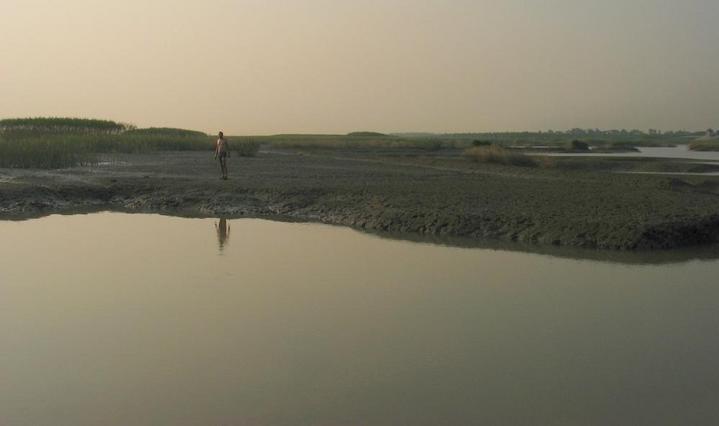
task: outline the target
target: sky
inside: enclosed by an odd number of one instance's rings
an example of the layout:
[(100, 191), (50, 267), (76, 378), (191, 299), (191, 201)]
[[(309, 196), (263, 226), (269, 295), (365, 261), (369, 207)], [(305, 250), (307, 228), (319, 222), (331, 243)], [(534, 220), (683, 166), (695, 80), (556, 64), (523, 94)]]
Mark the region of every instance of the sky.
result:
[(0, 118), (35, 116), (63, 116), (105, 118), (146, 126), (168, 126), (234, 134), (339, 133), (362, 130), (389, 132), (455, 132), (584, 128), (703, 129), (719, 125), (719, 0), (200, 0), (0, 0)]

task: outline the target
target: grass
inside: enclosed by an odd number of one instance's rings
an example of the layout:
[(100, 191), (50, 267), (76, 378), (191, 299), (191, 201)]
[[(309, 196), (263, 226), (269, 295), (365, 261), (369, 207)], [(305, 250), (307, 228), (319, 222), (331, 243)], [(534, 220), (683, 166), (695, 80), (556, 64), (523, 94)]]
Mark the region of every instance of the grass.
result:
[(96, 156), (88, 150), (85, 141), (77, 138), (63, 138), (59, 139), (42, 137), (19, 139), (9, 139), (0, 135), (0, 167), (9, 168), (33, 168), (48, 169), (61, 168), (92, 163), (96, 162)]
[(497, 145), (489, 146), (478, 146), (470, 148), (464, 151), (464, 155), (472, 161), (480, 163), (490, 163), (508, 165), (523, 167), (537, 167), (542, 166), (547, 168), (550, 164), (551, 159), (540, 159), (517, 152), (513, 152)]
[(87, 134), (92, 133), (96, 134), (100, 133), (105, 134), (118, 134), (133, 129), (135, 126), (108, 120), (69, 118), (39, 117), (37, 118), (17, 118), (0, 120), (0, 130), (4, 133), (30, 133), (36, 135), (50, 133), (78, 133)]
[(698, 141), (689, 144), (689, 149), (696, 151), (719, 151), (719, 139), (712, 140)]
[[(134, 154), (164, 151), (210, 151), (214, 149), (215, 137), (198, 131), (170, 128), (157, 128), (137, 129), (131, 126), (103, 120), (63, 119), (16, 119), (0, 121), (0, 168), (27, 168), (56, 169), (97, 163), (99, 154), (125, 153)], [(230, 146), (233, 152), (242, 157), (253, 157), (257, 155), (261, 142), (253, 138), (243, 138), (235, 137), (230, 139)]]
[(132, 129), (123, 133), (124, 135), (139, 136), (143, 137), (152, 136), (172, 137), (181, 138), (187, 138), (208, 137), (205, 133), (198, 131), (174, 128), (153, 128)]
[[(650, 135), (639, 132), (614, 131), (604, 132), (593, 131), (498, 133), (464, 134), (413, 134), (391, 135), (368, 131), (360, 131), (342, 135), (298, 135), (294, 134), (229, 138), (231, 149), (240, 156), (249, 157), (256, 156), (261, 145), (282, 149), (313, 150), (355, 150), (359, 151), (406, 150), (434, 151), (467, 149), (464, 154), (473, 161), (515, 165), (527, 167), (547, 166), (551, 160), (527, 156), (513, 150), (502, 148), (519, 144), (523, 146), (541, 145), (565, 149), (574, 137), (581, 136), (587, 144), (607, 150), (630, 149), (636, 145), (664, 145), (677, 140), (684, 140), (694, 134), (686, 132), (657, 135)], [(95, 162), (98, 154), (115, 153), (144, 153), (162, 151), (212, 151), (215, 138), (202, 132), (173, 128), (150, 128), (138, 129), (134, 126), (108, 120), (65, 118), (19, 118), (0, 120), (0, 167), (47, 168), (67, 167)], [(702, 141), (691, 145), (693, 150), (719, 150), (719, 141)]]
[(251, 138), (271, 147), (285, 149), (317, 150), (328, 149), (367, 150), (400, 149), (408, 148), (432, 151), (448, 148), (454, 148), (458, 145), (454, 142), (436, 138), (407, 138), (387, 135), (375, 134), (371, 132), (356, 132), (346, 135), (284, 135), (262, 136)]
[[(215, 139), (207, 136), (180, 138), (167, 137), (159, 135), (143, 136), (136, 134), (109, 135), (69, 135), (8, 137), (0, 134), (0, 168), (24, 168), (55, 169), (94, 164), (98, 162), (99, 154), (111, 154), (115, 153), (138, 154), (165, 151), (213, 151)], [(233, 153), (241, 157), (255, 157), (258, 153), (261, 145), (259, 141), (230, 137), (230, 146)]]

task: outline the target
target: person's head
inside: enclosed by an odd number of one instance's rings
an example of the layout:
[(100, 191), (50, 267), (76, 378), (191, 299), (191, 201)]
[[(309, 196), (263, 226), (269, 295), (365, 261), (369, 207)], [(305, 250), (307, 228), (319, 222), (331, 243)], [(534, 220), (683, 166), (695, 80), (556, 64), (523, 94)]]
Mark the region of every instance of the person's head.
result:
[(223, 132), (221, 130), (219, 133), (219, 138), (223, 138), (224, 136)]

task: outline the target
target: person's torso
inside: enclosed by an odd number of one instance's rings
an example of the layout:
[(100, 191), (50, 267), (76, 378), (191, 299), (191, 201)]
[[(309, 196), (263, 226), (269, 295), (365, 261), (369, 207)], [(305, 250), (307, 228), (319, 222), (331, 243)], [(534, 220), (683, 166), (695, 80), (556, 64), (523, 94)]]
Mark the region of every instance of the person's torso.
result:
[(216, 144), (218, 153), (219, 152), (225, 152), (226, 148), (226, 143), (225, 139), (221, 138), (219, 139), (218, 139)]

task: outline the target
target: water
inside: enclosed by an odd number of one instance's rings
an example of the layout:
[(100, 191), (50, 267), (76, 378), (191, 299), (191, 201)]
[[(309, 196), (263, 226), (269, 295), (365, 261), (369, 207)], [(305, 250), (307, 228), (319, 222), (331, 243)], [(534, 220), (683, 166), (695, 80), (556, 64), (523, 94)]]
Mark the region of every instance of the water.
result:
[(336, 227), (251, 220), (197, 220), (107, 213), (84, 216), (56, 216), (23, 222), (0, 222), (0, 425), (353, 425), (522, 424), (615, 425), (711, 424), (719, 417), (718, 260), (689, 260), (648, 265), (571, 259), (518, 252), (456, 248), (383, 239)]
[(553, 153), (551, 152), (538, 154), (532, 153), (538, 155), (574, 157), (583, 157), (587, 156), (598, 157), (637, 157), (699, 160), (709, 161), (713, 163), (719, 161), (719, 152), (715, 151), (694, 151), (689, 149), (688, 145), (679, 145), (674, 147), (638, 147), (639, 152), (600, 153)]

